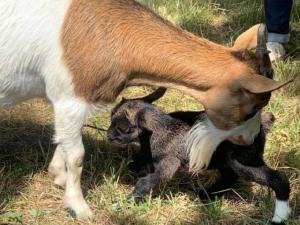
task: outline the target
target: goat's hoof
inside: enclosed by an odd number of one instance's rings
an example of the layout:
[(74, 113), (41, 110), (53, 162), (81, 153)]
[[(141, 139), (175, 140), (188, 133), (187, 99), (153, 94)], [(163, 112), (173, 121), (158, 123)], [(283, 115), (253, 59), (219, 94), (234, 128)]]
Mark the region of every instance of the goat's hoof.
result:
[(77, 210), (77, 212), (73, 209), (72, 208), (68, 208), (68, 213), (71, 217), (76, 218), (79, 220), (84, 221), (93, 221), (94, 219), (94, 215), (91, 210), (88, 213), (87, 211), (83, 212), (78, 212)]
[(82, 221), (90, 221), (94, 220), (94, 215), (92, 211), (89, 207), (86, 202), (82, 202), (81, 204), (77, 203), (78, 204), (70, 203), (65, 203), (65, 208), (66, 206), (69, 215)]
[(62, 188), (64, 188), (66, 183), (66, 172), (64, 168), (58, 168), (50, 165), (48, 168), (48, 172), (49, 174), (52, 178), (55, 184)]

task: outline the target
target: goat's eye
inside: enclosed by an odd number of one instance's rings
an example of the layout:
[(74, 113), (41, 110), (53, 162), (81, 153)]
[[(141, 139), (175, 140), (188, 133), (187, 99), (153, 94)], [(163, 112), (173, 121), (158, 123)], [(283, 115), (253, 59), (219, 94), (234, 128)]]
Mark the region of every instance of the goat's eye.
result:
[(246, 117), (246, 120), (248, 120), (255, 116), (256, 115), (258, 111), (260, 111), (262, 107), (260, 106), (256, 106), (253, 108), (253, 112), (249, 113)]
[(261, 105), (255, 105), (253, 108), (253, 112), (257, 113), (259, 111), (264, 107)]
[(115, 130), (116, 129), (118, 133), (129, 134), (133, 133), (134, 131), (135, 133), (136, 127), (134, 126), (130, 126), (124, 127), (120, 126), (116, 126)]

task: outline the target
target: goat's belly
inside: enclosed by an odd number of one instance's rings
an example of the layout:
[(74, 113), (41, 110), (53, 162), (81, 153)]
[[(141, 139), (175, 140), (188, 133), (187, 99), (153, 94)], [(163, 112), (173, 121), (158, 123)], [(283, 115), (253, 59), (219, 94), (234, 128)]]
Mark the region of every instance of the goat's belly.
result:
[(2, 79), (0, 77), (0, 107), (7, 107), (13, 105), (31, 98), (38, 97), (44, 97), (46, 96), (45, 91), (45, 86), (44, 82), (40, 76), (28, 74), (14, 74)]

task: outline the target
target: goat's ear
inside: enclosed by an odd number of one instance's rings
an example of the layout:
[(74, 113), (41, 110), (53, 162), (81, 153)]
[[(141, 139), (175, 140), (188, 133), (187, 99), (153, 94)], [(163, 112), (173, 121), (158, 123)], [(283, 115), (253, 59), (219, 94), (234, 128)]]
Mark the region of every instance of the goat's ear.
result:
[(258, 29), (260, 25), (261, 24), (258, 24), (253, 26), (240, 35), (235, 41), (234, 45), (232, 48), (233, 50), (240, 51), (248, 50), (256, 48), (257, 44)]
[(275, 81), (266, 77), (259, 75), (254, 74), (252, 75), (244, 76), (240, 78), (239, 78), (235, 81), (238, 83), (239, 89), (245, 90), (251, 93), (257, 94), (261, 93), (265, 93), (274, 91), (284, 86), (293, 81), (293, 79), (286, 81)]
[(157, 100), (162, 97), (165, 93), (166, 92), (166, 88), (162, 87), (159, 87), (159, 88), (150, 94), (140, 99), (141, 100), (148, 103), (151, 103)]

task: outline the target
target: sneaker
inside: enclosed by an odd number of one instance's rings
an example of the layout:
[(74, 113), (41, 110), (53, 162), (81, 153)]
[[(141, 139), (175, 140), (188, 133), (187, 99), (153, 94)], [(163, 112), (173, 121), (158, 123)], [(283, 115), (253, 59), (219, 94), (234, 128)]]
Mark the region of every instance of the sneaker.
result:
[(268, 42), (266, 43), (267, 47), (267, 50), (270, 51), (269, 55), (271, 62), (272, 62), (281, 58), (285, 55), (285, 50), (282, 44), (277, 42)]

